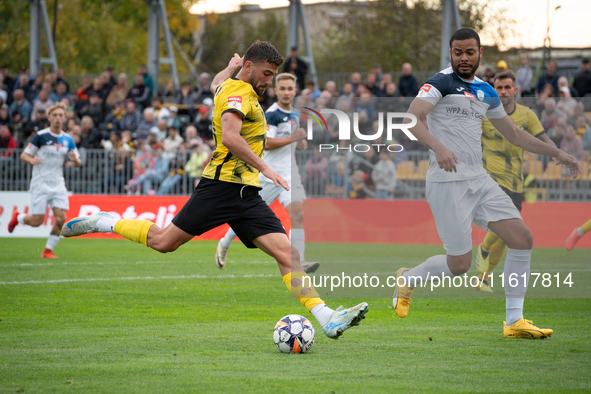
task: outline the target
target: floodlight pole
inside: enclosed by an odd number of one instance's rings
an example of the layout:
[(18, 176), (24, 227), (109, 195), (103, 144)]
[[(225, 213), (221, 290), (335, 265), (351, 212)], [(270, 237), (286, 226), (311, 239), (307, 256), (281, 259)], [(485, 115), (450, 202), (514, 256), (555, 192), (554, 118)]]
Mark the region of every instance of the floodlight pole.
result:
[(459, 11), (457, 4), (455, 0), (441, 0), (442, 4), (442, 22), (440, 51), (440, 69), (442, 70), (448, 67), (450, 63), (449, 47), (449, 43), (452, 33), (452, 19), (453, 19), (455, 30), (461, 29), (461, 25)]
[[(31, 4), (30, 13), (30, 56), (29, 69), (30, 75), (35, 76), (37, 75), (42, 64), (46, 64), (50, 65), (52, 71), (56, 71), (58, 66), (55, 49), (51, 33), (45, 0), (30, 0)], [(40, 23), (43, 22), (43, 27), (45, 39), (48, 50), (48, 57), (46, 58), (41, 57), (41, 36)]]
[(316, 69), (313, 55), (304, 6), (301, 2), (301, 0), (290, 0), (290, 4), (288, 10), (288, 32), (286, 53), (288, 58), (292, 47), (299, 47), (299, 27), (302, 26), (306, 57), (301, 57), (308, 65), (310, 78), (314, 81), (316, 87), (319, 88)]
[[(149, 8), (148, 17), (148, 60), (147, 64), (149, 72), (155, 80), (157, 90), (159, 85), (160, 64), (168, 64), (171, 70), (173, 83), (175, 90), (179, 88), (179, 79), (172, 45), (171, 34), (168, 23), (164, 0), (146, 0)], [(166, 57), (160, 57), (160, 26), (162, 28), (166, 53)]]

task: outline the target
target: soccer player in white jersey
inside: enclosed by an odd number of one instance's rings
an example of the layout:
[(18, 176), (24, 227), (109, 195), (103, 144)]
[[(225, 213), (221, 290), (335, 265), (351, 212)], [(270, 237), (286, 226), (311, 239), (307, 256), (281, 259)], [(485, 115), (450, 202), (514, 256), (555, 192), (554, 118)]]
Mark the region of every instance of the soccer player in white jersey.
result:
[[(292, 246), (298, 250), (303, 269), (307, 273), (313, 272), (319, 267), (319, 262), (305, 262), (304, 254), (305, 250), (305, 235), (303, 227), (303, 203), (306, 197), (295, 159), (295, 149), (307, 149), (306, 131), (299, 127), (300, 116), (298, 111), (292, 107), (292, 101), (296, 93), (296, 77), (289, 73), (277, 74), (275, 81), (275, 91), (277, 95), (278, 101), (268, 108), (265, 114), (267, 125), (267, 140), (263, 159), (265, 163), (287, 181), (290, 187), (289, 191), (275, 185), (264, 176), (259, 176), (262, 189), (260, 193), (262, 199), (270, 206), (277, 198), (286, 209), (291, 219), (291, 229), (289, 235)], [(236, 237), (236, 233), (230, 228), (224, 237), (219, 241), (215, 257), (216, 265), (222, 269), (226, 266), (228, 248)]]
[(51, 207), (55, 218), (54, 224), (41, 258), (57, 258), (52, 252), (58, 242), (61, 229), (65, 222), (66, 212), (69, 208), (68, 195), (63, 174), (63, 168), (65, 160), (72, 160), (77, 168), (81, 165), (80, 156), (73, 139), (62, 130), (66, 107), (60, 102), (49, 107), (46, 112), (51, 126), (38, 132), (27, 146), (21, 156), (21, 160), (33, 166), (32, 178), (29, 191), (32, 195), (30, 214), (23, 214), (15, 211), (8, 226), (8, 230), (11, 234), (18, 224), (25, 224), (34, 227), (38, 227), (43, 223), (47, 207)]
[(430, 164), (426, 179), (426, 197), (435, 219), (438, 233), (444, 245), (447, 255), (434, 256), (412, 269), (400, 268), (397, 272), (397, 285), (393, 299), (397, 315), (403, 318), (407, 316), (413, 289), (436, 277), (441, 278), (462, 275), (469, 270), (472, 260), (471, 222), (496, 234), (509, 246), (505, 266), (505, 278), (516, 277), (519, 284), (505, 279), (506, 315), (503, 330), (504, 337), (545, 338), (552, 334), (552, 329), (541, 329), (523, 318), (523, 305), (529, 277), (533, 237), (511, 200), (485, 171), (482, 164), (481, 125), (485, 115), (497, 130), (511, 143), (528, 151), (553, 157), (560, 163), (568, 167), (573, 178), (581, 172), (576, 159), (553, 146), (545, 143), (516, 127), (505, 112), (496, 92), (490, 85), (475, 77), (483, 51), (478, 34), (472, 29), (463, 28), (455, 32), (450, 39), (451, 66), (432, 77), (424, 84), (408, 110), (419, 120), (411, 130), (419, 142), (430, 149)]

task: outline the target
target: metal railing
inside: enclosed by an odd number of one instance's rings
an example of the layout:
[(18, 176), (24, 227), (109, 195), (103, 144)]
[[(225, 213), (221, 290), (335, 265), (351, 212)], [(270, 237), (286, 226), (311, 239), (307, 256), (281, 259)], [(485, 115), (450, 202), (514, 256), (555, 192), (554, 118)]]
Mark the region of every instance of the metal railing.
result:
[[(148, 152), (129, 152), (125, 151), (87, 150), (81, 149), (82, 167), (76, 168), (68, 164), (64, 165), (64, 176), (67, 189), (74, 194), (155, 195), (189, 195), (193, 189), (203, 163), (190, 151), (165, 152), (161, 157)], [(317, 153), (311, 150), (296, 151), (297, 170), (300, 175), (308, 197), (333, 198), (350, 198), (351, 173), (360, 168), (369, 179), (374, 165), (359, 154), (348, 152)], [(525, 191), (527, 201), (591, 201), (591, 180), (590, 165), (585, 162), (580, 163), (584, 173), (575, 180), (570, 179), (559, 165), (534, 159), (529, 164), (535, 180)], [(428, 151), (408, 151), (403, 154), (393, 154), (397, 169), (397, 183), (393, 198), (412, 199), (425, 199), (425, 179), (429, 161)], [(19, 160), (22, 150), (0, 150), (0, 191), (28, 191), (33, 167)], [(376, 198), (375, 187), (366, 179), (367, 189), (366, 198)]]

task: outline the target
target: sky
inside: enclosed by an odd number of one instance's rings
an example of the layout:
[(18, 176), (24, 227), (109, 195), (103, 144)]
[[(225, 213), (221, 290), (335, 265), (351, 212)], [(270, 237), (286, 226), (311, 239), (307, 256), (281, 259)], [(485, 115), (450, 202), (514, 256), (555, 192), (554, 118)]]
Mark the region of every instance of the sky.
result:
[[(515, 27), (517, 35), (506, 40), (504, 48), (511, 47), (526, 47), (530, 48), (543, 46), (546, 31), (547, 5), (549, 1), (551, 22), (550, 35), (553, 47), (591, 47), (591, 35), (589, 31), (589, 16), (591, 16), (591, 0), (497, 0), (496, 5), (507, 9), (507, 15), (518, 22)], [(191, 13), (202, 14), (208, 12), (215, 12), (220, 13), (238, 10), (240, 4), (257, 4), (264, 8), (285, 6), (289, 5), (289, 0), (203, 0), (191, 9)], [(328, 0), (302, 0), (303, 4), (322, 2)], [(556, 6), (561, 6), (558, 10), (554, 11)], [(482, 41), (485, 45), (493, 43)]]

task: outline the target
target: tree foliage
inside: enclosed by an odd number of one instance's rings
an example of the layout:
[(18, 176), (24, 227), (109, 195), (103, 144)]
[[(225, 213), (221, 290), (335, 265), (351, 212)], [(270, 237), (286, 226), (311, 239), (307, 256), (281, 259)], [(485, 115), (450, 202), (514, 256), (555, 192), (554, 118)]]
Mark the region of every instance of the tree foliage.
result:
[[(113, 65), (120, 71), (134, 71), (140, 63), (147, 63), (147, 28), (148, 6), (144, 0), (46, 0), (50, 25), (53, 25), (53, 10), (55, 1), (58, 1), (57, 27), (55, 45), (59, 66), (67, 73), (96, 73), (104, 70), (107, 65)], [(18, 67), (29, 64), (30, 14), (30, 2), (21, 0), (2, 0), (0, 4), (0, 49), (3, 64), (7, 64), (12, 71), (16, 71)], [(166, 0), (166, 8), (170, 29), (187, 53), (192, 52), (192, 34), (198, 27), (197, 18), (188, 12), (190, 6), (198, 0)], [(177, 54), (176, 59), (179, 72), (187, 72), (187, 67)], [(47, 54), (42, 30), (43, 54)], [(163, 42), (160, 49), (164, 51)]]

